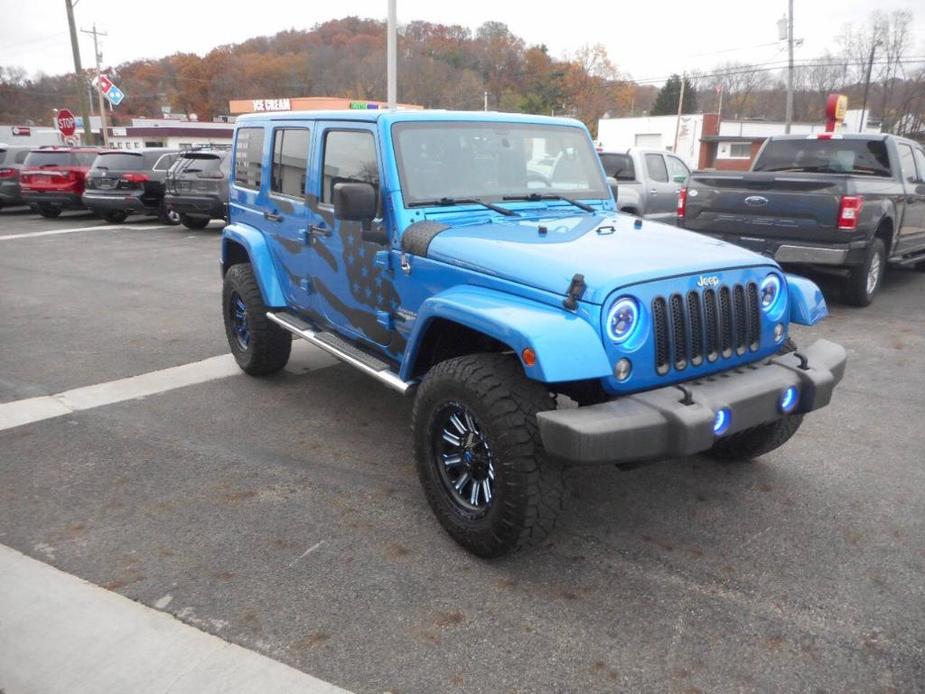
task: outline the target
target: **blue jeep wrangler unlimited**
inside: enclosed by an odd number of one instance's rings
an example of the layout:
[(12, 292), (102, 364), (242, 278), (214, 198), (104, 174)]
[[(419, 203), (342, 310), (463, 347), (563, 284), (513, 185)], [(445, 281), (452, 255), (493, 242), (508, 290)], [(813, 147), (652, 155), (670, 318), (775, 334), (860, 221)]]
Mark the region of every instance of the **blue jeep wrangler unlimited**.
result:
[(231, 350), (243, 370), (253, 376), (277, 371), (287, 363), (293, 335), (306, 340), (400, 392), (414, 395), (412, 425), (419, 476), (431, 507), (452, 538), (479, 556), (495, 556), (546, 537), (563, 502), (563, 469), (566, 464), (620, 463), (701, 453), (744, 460), (779, 447), (796, 432), (805, 413), (827, 405), (847, 359), (843, 347), (821, 340), (799, 352), (787, 337), (790, 322), (812, 325), (828, 313), (820, 291), (808, 280), (784, 274), (775, 262), (733, 245), (615, 212), (615, 202), (586, 128), (571, 119), (483, 113), (357, 111), (255, 114), (237, 120), (230, 190), (230, 221), (222, 237), (223, 315)]

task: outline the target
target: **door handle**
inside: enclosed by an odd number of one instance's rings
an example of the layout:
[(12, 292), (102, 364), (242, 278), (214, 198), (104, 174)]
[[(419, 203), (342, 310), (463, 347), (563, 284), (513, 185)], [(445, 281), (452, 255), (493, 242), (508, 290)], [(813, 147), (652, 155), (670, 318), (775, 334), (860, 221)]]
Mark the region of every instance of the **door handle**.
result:
[(264, 212), (263, 215), (266, 220), (276, 222), (281, 222), (283, 218), (282, 215), (268, 212)]
[(309, 228), (309, 232), (312, 237), (319, 238), (323, 238), (331, 236), (331, 231), (324, 227), (315, 225), (311, 225)]
[(653, 195), (657, 195), (657, 189), (653, 188), (654, 189), (650, 189), (649, 193)]

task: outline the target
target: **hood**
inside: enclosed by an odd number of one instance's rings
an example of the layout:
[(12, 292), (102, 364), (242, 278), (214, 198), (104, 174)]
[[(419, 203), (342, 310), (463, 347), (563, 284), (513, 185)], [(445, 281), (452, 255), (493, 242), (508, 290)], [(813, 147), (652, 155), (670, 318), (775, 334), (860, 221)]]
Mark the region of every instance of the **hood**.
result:
[(431, 258), (558, 294), (565, 294), (574, 275), (582, 273), (587, 288), (582, 300), (600, 305), (615, 288), (674, 276), (713, 272), (740, 267), (775, 264), (768, 258), (731, 244), (650, 220), (639, 220), (626, 214), (584, 215), (495, 220), (483, 223), (453, 226), (434, 236), (426, 254)]

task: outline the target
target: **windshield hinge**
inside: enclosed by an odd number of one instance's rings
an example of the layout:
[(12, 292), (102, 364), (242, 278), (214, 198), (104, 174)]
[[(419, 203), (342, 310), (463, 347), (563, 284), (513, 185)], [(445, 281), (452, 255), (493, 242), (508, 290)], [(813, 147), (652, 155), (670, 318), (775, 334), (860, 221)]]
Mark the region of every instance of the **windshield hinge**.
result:
[(573, 277), (566, 293), (566, 297), (563, 302), (563, 306), (570, 311), (576, 311), (578, 306), (578, 302), (582, 297), (586, 289), (583, 274), (576, 273)]

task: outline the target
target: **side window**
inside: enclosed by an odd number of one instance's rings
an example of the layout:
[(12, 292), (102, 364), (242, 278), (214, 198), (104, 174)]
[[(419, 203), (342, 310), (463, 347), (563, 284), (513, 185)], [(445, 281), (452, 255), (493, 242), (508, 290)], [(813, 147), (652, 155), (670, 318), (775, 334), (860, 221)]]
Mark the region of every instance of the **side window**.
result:
[(917, 179), (912, 148), (907, 145), (897, 143), (897, 148), (899, 153), (902, 177), (905, 182), (913, 182)]
[(322, 202), (331, 203), (333, 199), (333, 186), (340, 182), (369, 182), (378, 190), (379, 182), (378, 165), (374, 137), (369, 131), (329, 131), (325, 138), (323, 167)]
[(917, 149), (913, 151), (914, 157), (918, 172), (917, 182), (925, 182), (925, 153)]
[(666, 156), (668, 167), (668, 172), (672, 181), (677, 182), (686, 182), (690, 172), (686, 165), (679, 159), (673, 156)]
[(645, 157), (647, 170), (651, 179), (660, 182), (668, 182), (669, 179), (666, 166), (662, 155), (658, 154), (646, 154)]
[(305, 198), (309, 140), (309, 130), (304, 128), (275, 129), (273, 139), (273, 154), (271, 176), (271, 191), (284, 195), (301, 198)]
[(241, 187), (259, 190), (262, 178), (262, 160), (264, 141), (264, 128), (252, 128), (240, 128), (237, 133), (235, 149), (235, 171), (234, 180), (235, 184)]
[(153, 170), (160, 171), (165, 171), (169, 169), (172, 164), (176, 161), (178, 154), (165, 154), (160, 157), (153, 167)]

